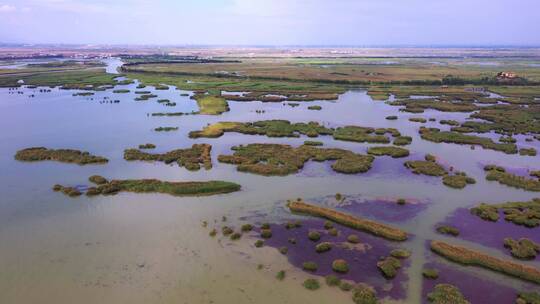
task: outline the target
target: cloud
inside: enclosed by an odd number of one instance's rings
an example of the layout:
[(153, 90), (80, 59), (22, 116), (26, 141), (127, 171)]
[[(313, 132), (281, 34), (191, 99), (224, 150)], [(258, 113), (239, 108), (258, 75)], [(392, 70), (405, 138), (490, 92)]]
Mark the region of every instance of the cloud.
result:
[(0, 13), (11, 12), (15, 11), (16, 9), (16, 7), (11, 5), (5, 4), (0, 4)]

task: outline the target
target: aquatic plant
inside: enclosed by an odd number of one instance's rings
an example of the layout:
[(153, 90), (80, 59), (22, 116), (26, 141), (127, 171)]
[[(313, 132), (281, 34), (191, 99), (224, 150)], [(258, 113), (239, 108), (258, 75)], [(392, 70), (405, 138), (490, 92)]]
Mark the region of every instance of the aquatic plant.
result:
[(428, 121), (424, 118), (420, 117), (412, 117), (408, 119), (410, 120), (408, 121), (421, 123), (425, 123)]
[(237, 240), (241, 238), (242, 234), (237, 232), (236, 232), (232, 234), (231, 233), (230, 239), (233, 240)]
[(332, 244), (328, 242), (323, 242), (316, 245), (315, 249), (317, 253), (321, 253), (329, 251), (332, 249)]
[(177, 149), (164, 153), (156, 153), (154, 154), (145, 152), (135, 149), (126, 149), (124, 152), (124, 159), (128, 161), (140, 160), (147, 161), (159, 161), (168, 164), (175, 162), (181, 167), (184, 167), (189, 170), (199, 170), (202, 164), (206, 170), (212, 169), (212, 165), (210, 152), (212, 147), (208, 144), (194, 144), (191, 148), (181, 149)]
[(337, 236), (339, 232), (336, 228), (332, 228), (328, 230), (328, 234), (332, 236)]
[(412, 171), (415, 174), (419, 174), (433, 176), (442, 176), (448, 173), (442, 166), (435, 162), (426, 160), (424, 161), (407, 161), (404, 163), (405, 167)]
[(449, 187), (457, 189), (461, 189), (466, 187), (466, 185), (471, 184), (475, 184), (476, 180), (473, 178), (469, 177), (464, 173), (459, 172), (461, 173), (456, 173), (453, 175), (447, 175), (443, 176), (443, 184)]
[(390, 240), (399, 241), (403, 241), (407, 239), (407, 233), (397, 228), (392, 227), (388, 225), (357, 217), (330, 209), (308, 204), (301, 201), (297, 201), (293, 202), (289, 202), (288, 206), (291, 211), (301, 213), (308, 214), (313, 216), (322, 217), (351, 228), (361, 230)]
[(284, 270), (279, 271), (276, 275), (276, 279), (280, 280), (278, 281), (283, 281), (285, 279), (286, 273)]
[(328, 275), (325, 277), (325, 281), (328, 286), (336, 286), (340, 285), (341, 281), (341, 279), (334, 275)]
[(76, 197), (82, 195), (82, 192), (76, 188), (74, 187), (65, 187), (57, 184), (53, 186), (53, 191), (57, 192), (61, 192), (65, 195), (72, 197)]
[(96, 156), (92, 155), (88, 152), (70, 149), (50, 149), (43, 147), (31, 147), (33, 148), (28, 148), (17, 151), (14, 158), (19, 161), (25, 161), (29, 162), (50, 160), (68, 163), (75, 163), (80, 165), (108, 163), (108, 159), (100, 156)]
[(434, 288), (432, 292), (428, 293), (427, 298), (430, 303), (437, 304), (470, 304), (470, 302), (465, 299), (463, 295), (458, 288), (452, 285), (448, 284), (437, 284)]
[(399, 205), (405, 205), (407, 203), (406, 199), (402, 198), (398, 198), (400, 199), (397, 199), (396, 203)]
[(324, 224), (324, 229), (328, 230), (332, 228), (334, 228), (334, 226), (332, 222), (330, 221), (325, 221)]
[(516, 304), (539, 304), (540, 302), (540, 294), (537, 292), (520, 292), (516, 300)]
[(322, 108), (321, 106), (315, 105), (313, 106), (308, 106), (308, 109), (311, 110), (321, 110)]
[(347, 237), (347, 240), (349, 243), (356, 244), (360, 242), (360, 240), (358, 236), (354, 234), (352, 234)]
[(215, 237), (217, 235), (217, 231), (215, 228), (213, 229), (209, 232), (209, 236), (211, 237)]
[(320, 284), (318, 280), (311, 278), (310, 279), (306, 279), (303, 284), (304, 287), (309, 290), (316, 290), (320, 288)]
[(379, 302), (377, 298), (376, 293), (373, 287), (360, 283), (353, 289), (352, 294), (352, 299), (355, 304), (378, 304)]
[(377, 147), (369, 147), (367, 151), (368, 154), (376, 156), (390, 156), (393, 158), (398, 158), (405, 157), (409, 156), (409, 150), (403, 148), (392, 146), (379, 146)]
[(536, 156), (537, 154), (537, 153), (536, 149), (532, 148), (522, 148), (520, 149), (519, 150), (519, 154), (523, 156)]
[(257, 240), (254, 244), (255, 247), (258, 248), (262, 247), (264, 245), (264, 241), (260, 240)]
[(404, 259), (410, 257), (411, 253), (409, 250), (403, 249), (395, 249), (390, 252), (390, 256), (401, 259)]
[(164, 132), (175, 131), (179, 129), (178, 127), (157, 127), (159, 128), (155, 128), (154, 131), (159, 132)]
[(199, 113), (209, 115), (218, 115), (224, 112), (229, 111), (229, 107), (227, 101), (223, 98), (218, 96), (204, 95), (198, 95), (198, 94), (191, 98), (193, 98), (196, 100), (199, 107)]
[(309, 262), (305, 262), (302, 264), (302, 268), (307, 271), (313, 271), (311, 272), (317, 271), (318, 267), (317, 263), (316, 263), (312, 261), (307, 261)]
[(394, 115), (390, 115), (392, 116), (386, 116), (385, 119), (388, 120), (397, 120), (398, 118), (398, 116)]
[(313, 141), (307, 140), (302, 144), (309, 146), (323, 146), (323, 142), (319, 141)]
[(232, 234), (233, 234), (234, 230), (231, 228), (227, 226), (223, 226), (225, 227), (222, 227), (222, 233), (224, 236), (228, 236)]
[(353, 285), (352, 284), (345, 281), (341, 280), (338, 286), (342, 291), (349, 291), (353, 289)]
[(525, 238), (520, 238), (519, 240), (515, 240), (511, 238), (504, 238), (504, 247), (511, 249), (511, 255), (519, 259), (535, 259), (538, 253), (540, 253), (540, 244), (537, 243), (529, 239)]
[(244, 232), (248, 232), (252, 230), (253, 229), (253, 225), (252, 225), (248, 223), (249, 224), (243, 224), (241, 227), (241, 231)]
[(105, 178), (101, 176), (97, 175), (91, 175), (88, 180), (93, 183), (98, 185), (102, 185), (103, 184), (108, 183), (108, 180)]
[(511, 261), (495, 257), (464, 247), (450, 244), (440, 241), (431, 241), (431, 250), (447, 259), (464, 265), (481, 267), (529, 281), (540, 284), (540, 270), (531, 266), (515, 263)]
[(142, 144), (138, 146), (140, 150), (141, 149), (155, 149), (156, 147), (156, 145), (149, 143), (145, 143), (147, 144)]
[(482, 203), (475, 207), (471, 208), (471, 213), (485, 220), (497, 222), (499, 218), (499, 208), (503, 211), (506, 220), (517, 225), (522, 225), (528, 227), (536, 227), (540, 225), (540, 198), (535, 198), (530, 201), (520, 202), (509, 202), (490, 205), (491, 204)]
[(507, 154), (517, 154), (517, 148), (515, 144), (501, 143), (497, 143), (493, 142), (490, 138), (481, 137), (473, 135), (466, 135), (458, 132), (448, 131), (441, 131), (436, 128), (427, 128), (421, 127), (419, 132), (422, 139), (438, 143), (444, 142), (445, 143), (453, 143), (457, 144), (478, 145), (484, 148), (503, 152)]
[(335, 272), (342, 273), (347, 273), (349, 270), (349, 266), (347, 262), (345, 260), (341, 259), (337, 259), (332, 262), (332, 268)]
[(309, 239), (313, 241), (317, 241), (319, 240), (321, 236), (319, 232), (317, 231), (309, 231), (308, 236)]
[(385, 144), (390, 143), (390, 139), (384, 134), (390, 134), (395, 137), (397, 137), (401, 135), (397, 129), (389, 128), (384, 128), (376, 129), (368, 127), (350, 126), (346, 126), (335, 129), (333, 135), (334, 139), (339, 140), (357, 142), (377, 143), (381, 143)]
[(423, 269), (422, 274), (424, 278), (431, 279), (437, 279), (439, 276), (439, 272), (437, 269), (433, 268), (425, 268), (427, 269)]
[(263, 238), (267, 239), (272, 237), (272, 231), (269, 229), (261, 229), (260, 236)]
[(394, 278), (397, 274), (397, 269), (398, 271), (401, 267), (401, 262), (396, 258), (392, 256), (387, 256), (389, 257), (382, 258), (378, 263), (377, 261), (377, 266), (378, 268), (386, 278), (390, 279)]
[(318, 148), (304, 145), (297, 148), (294, 148), (288, 145), (276, 144), (250, 144), (233, 147), (234, 155), (219, 155), (218, 160), (223, 163), (227, 163), (236, 165), (238, 171), (258, 174), (268, 176), (282, 176), (298, 172), (303, 167), (305, 162), (312, 160), (319, 162), (329, 160), (335, 160), (331, 167), (336, 172), (348, 174), (360, 173), (368, 171), (371, 167), (373, 160), (373, 156), (357, 154), (347, 150)]
[(128, 89), (116, 89), (118, 90), (113, 90), (113, 93), (128, 93), (131, 91)]
[(284, 246), (279, 248), (279, 252), (284, 255), (288, 253), (288, 248)]
[(443, 225), (436, 228), (436, 231), (442, 234), (445, 234), (454, 236), (458, 236), (460, 233), (460, 232), (457, 228), (447, 225)]
[(483, 169), (486, 171), (486, 180), (492, 181), (496, 181), (502, 184), (512, 187), (522, 189), (529, 191), (540, 191), (540, 180), (536, 179), (532, 179), (522, 176), (506, 172), (504, 168), (493, 166), (487, 166)]

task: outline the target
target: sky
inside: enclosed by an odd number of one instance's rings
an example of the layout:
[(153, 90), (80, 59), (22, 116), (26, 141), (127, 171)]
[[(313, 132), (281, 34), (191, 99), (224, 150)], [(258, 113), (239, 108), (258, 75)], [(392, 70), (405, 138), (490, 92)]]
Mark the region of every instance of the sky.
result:
[(540, 0), (195, 0), (191, 1), (177, 0), (0, 0), (0, 43), (122, 44), (169, 45), (263, 45), (376, 46), (415, 45), (421, 46), (510, 45), (540, 46)]

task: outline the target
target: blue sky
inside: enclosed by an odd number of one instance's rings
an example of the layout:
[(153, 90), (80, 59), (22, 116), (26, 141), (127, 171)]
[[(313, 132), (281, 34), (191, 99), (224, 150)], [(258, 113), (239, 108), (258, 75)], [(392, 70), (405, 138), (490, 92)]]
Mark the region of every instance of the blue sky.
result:
[(540, 45), (540, 1), (536, 0), (294, 0), (122, 0), (0, 0), (0, 42), (45, 43), (134, 44), (213, 44), (240, 45), (472, 45)]

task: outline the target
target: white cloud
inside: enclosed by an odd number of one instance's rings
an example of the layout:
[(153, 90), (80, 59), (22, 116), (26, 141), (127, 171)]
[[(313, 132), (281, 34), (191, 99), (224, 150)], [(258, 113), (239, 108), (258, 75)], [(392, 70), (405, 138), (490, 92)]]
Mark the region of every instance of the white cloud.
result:
[(5, 4), (0, 4), (0, 13), (5, 12), (12, 12), (16, 10), (16, 7), (11, 5)]

